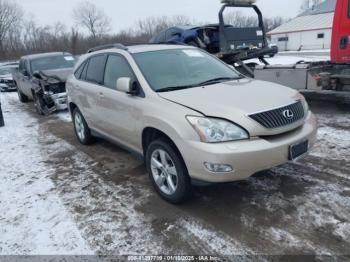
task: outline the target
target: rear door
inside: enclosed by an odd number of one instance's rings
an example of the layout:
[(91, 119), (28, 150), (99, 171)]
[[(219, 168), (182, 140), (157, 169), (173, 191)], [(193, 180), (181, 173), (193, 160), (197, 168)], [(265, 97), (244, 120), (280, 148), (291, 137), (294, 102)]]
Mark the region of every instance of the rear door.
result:
[(106, 58), (106, 54), (101, 54), (90, 57), (85, 63), (84, 68), (80, 71), (79, 81), (76, 81), (73, 88), (75, 93), (74, 95), (77, 99), (79, 108), (84, 116), (84, 117), (91, 128), (96, 128), (98, 129), (101, 125), (101, 119), (99, 119), (98, 109), (99, 99), (100, 98), (103, 81), (103, 77)]
[(336, 6), (333, 23), (332, 45), (331, 52), (331, 58), (333, 63), (350, 63), (350, 0), (338, 0)]

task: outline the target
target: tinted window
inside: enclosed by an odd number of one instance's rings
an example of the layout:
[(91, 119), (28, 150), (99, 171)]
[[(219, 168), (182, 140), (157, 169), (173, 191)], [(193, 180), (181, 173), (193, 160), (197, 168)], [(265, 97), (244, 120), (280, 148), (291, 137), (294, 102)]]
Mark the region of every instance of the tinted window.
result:
[(324, 38), (324, 33), (319, 33), (317, 36), (318, 39), (320, 39)]
[(24, 61), (25, 60), (21, 59), (19, 65), (19, 71), (22, 71), (24, 68)]
[(86, 62), (85, 62), (81, 65), (80, 66), (77, 70), (76, 70), (74, 74), (77, 79), (80, 79), (83, 71), (86, 64)]
[(103, 83), (103, 77), (104, 69), (105, 65), (106, 55), (99, 55), (97, 56), (91, 57), (87, 68), (86, 80), (94, 83), (101, 84)]
[(52, 56), (34, 59), (30, 61), (31, 72), (41, 71), (46, 70), (50, 70), (67, 68), (71, 68), (74, 66), (75, 60), (71, 55), (59, 55), (57, 56)]
[(132, 79), (132, 80), (136, 80), (135, 79), (134, 75), (128, 63), (123, 57), (115, 55), (110, 55), (108, 58), (105, 71), (104, 81), (104, 85), (109, 88), (116, 89), (116, 80), (122, 77), (128, 77)]
[(280, 37), (279, 39), (278, 37), (278, 42), (286, 42), (290, 39), (287, 37)]
[(86, 61), (81, 75), (80, 78), (82, 80), (86, 80), (87, 73), (87, 69), (89, 64), (89, 60), (87, 61)]

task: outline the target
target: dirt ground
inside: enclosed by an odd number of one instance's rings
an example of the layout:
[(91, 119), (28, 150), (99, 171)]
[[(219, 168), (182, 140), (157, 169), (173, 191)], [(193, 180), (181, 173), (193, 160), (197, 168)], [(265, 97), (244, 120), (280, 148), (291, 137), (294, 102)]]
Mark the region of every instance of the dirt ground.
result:
[[(2, 162), (6, 171), (0, 169), (0, 175), (16, 180), (20, 172), (31, 175), (27, 178), (36, 182), (43, 175), (53, 183), (48, 192), (58, 198), (76, 230), (77, 239), (85, 243), (85, 247), (76, 251), (74, 244), (68, 247), (64, 242), (69, 240), (60, 240), (72, 253), (81, 254), (88, 250), (96, 254), (112, 255), (127, 254), (178, 254), (235, 255), (314, 255), (318, 256), (327, 255), (350, 255), (350, 112), (342, 108), (314, 104), (310, 107), (317, 115), (320, 126), (317, 145), (306, 158), (294, 163), (289, 163), (258, 174), (245, 181), (196, 188), (193, 199), (188, 203), (178, 206), (171, 205), (160, 199), (152, 189), (143, 162), (119, 147), (102, 140), (91, 146), (83, 146), (79, 144), (73, 132), (73, 126), (66, 111), (46, 117), (36, 115), (33, 104), (21, 104), (14, 93), (2, 94), (3, 108), (8, 138), (1, 138), (5, 131), (0, 130), (0, 143), (6, 143), (14, 156), (24, 150), (29, 154), (39, 154), (35, 161), (27, 163), (26, 173), (18, 170), (21, 159), (15, 161), (8, 159), (13, 164)], [(4, 234), (0, 239), (0, 254), (40, 254), (40, 249), (22, 247), (27, 239), (9, 241)], [(20, 135), (16, 138), (11, 133), (14, 126), (28, 130), (28, 139), (20, 140)], [(44, 171), (32, 171), (36, 161), (44, 166)], [(6, 226), (6, 213), (0, 214), (0, 226)], [(21, 215), (26, 219), (26, 213), (19, 207), (17, 216)], [(5, 147), (0, 146), (0, 157), (6, 154)], [(35, 150), (31, 153), (31, 148), (38, 146), (39, 150)], [(32, 146), (27, 148), (29, 139)], [(0, 212), (3, 204), (0, 199)], [(11, 148), (11, 143), (18, 145)], [(59, 254), (62, 249), (56, 249)], [(48, 226), (47, 231), (53, 230)], [(54, 242), (53, 237), (48, 237)]]

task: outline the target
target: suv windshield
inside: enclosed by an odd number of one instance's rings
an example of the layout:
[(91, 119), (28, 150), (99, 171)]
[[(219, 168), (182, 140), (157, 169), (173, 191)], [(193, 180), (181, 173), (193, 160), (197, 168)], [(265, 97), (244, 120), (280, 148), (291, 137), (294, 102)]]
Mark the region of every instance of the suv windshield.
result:
[(35, 59), (30, 62), (31, 66), (31, 69), (33, 73), (37, 71), (50, 70), (66, 68), (70, 68), (74, 67), (74, 65), (75, 59), (70, 55), (60, 55), (58, 56), (53, 56)]
[(167, 50), (139, 53), (134, 54), (133, 56), (152, 89), (158, 92), (171, 91), (218, 83), (221, 82), (241, 78), (241, 76), (235, 71), (217, 59), (206, 53), (196, 49), (174, 49), (170, 50)]

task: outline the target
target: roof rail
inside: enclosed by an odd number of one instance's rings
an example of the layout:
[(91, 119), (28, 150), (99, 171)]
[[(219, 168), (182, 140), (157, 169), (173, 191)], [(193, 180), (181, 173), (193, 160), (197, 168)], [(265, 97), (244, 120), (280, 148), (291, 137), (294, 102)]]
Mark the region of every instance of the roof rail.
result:
[(115, 48), (120, 49), (127, 51), (128, 49), (127, 47), (122, 44), (118, 43), (114, 44), (111, 44), (103, 45), (92, 48), (87, 51), (87, 53), (90, 53), (102, 50)]

